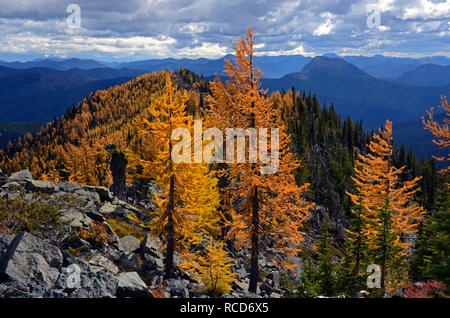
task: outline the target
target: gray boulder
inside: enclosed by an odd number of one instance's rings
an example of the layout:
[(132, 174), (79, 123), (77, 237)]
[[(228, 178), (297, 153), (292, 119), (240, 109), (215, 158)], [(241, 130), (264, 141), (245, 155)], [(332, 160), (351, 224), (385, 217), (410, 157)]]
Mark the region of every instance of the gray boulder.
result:
[(7, 262), (12, 256), (20, 254), (35, 253), (41, 255), (45, 260), (51, 267), (60, 268), (63, 262), (63, 256), (59, 248), (51, 244), (47, 240), (43, 240), (32, 235), (26, 232), (21, 232), (17, 234), (11, 243), (2, 259), (2, 263)]
[(30, 180), (26, 183), (25, 188), (26, 190), (34, 192), (40, 192), (50, 194), (52, 194), (58, 191), (58, 187), (54, 184), (50, 182), (37, 180)]
[(149, 234), (147, 234), (142, 242), (140, 247), (141, 253), (146, 254), (144, 253), (149, 254), (153, 256), (153, 257), (162, 258), (163, 256), (159, 249), (160, 244), (158, 240)]
[(87, 191), (97, 193), (99, 196), (101, 201), (103, 202), (107, 201), (109, 202), (113, 200), (113, 196), (111, 192), (105, 187), (95, 186), (83, 186), (83, 189)]
[(9, 181), (8, 179), (8, 182), (4, 183), (1, 187), (2, 189), (16, 191), (20, 190), (23, 186), (18, 182), (14, 181)]
[(97, 207), (91, 202), (89, 202), (87, 206), (82, 209), (83, 213), (84, 213), (90, 218), (95, 221), (100, 222), (105, 222), (105, 219), (102, 214), (99, 213)]
[(120, 249), (126, 253), (131, 253), (139, 249), (141, 245), (141, 242), (135, 237), (131, 235), (130, 235), (120, 238)]
[(127, 215), (127, 211), (122, 207), (118, 205), (107, 202), (101, 207), (99, 212), (103, 214), (112, 214), (125, 217)]
[(115, 274), (109, 270), (109, 267), (103, 259), (95, 259), (95, 255), (92, 259), (92, 264), (80, 258), (73, 257), (73, 256), (65, 253), (65, 261), (56, 285), (56, 289), (60, 289), (67, 293), (69, 298), (90, 298), (111, 297), (115, 295), (118, 283)]
[(122, 270), (129, 271), (141, 271), (141, 265), (138, 258), (135, 254), (131, 254), (123, 253), (122, 254), (119, 260), (118, 264)]
[(69, 209), (65, 211), (62, 213), (61, 222), (69, 224), (73, 227), (76, 228), (89, 227), (89, 225), (94, 221), (85, 214), (74, 208), (69, 208)]
[(89, 260), (89, 264), (96, 266), (105, 268), (105, 269), (114, 274), (118, 274), (119, 272), (119, 270), (117, 266), (111, 261), (107, 258), (101, 255), (98, 254), (94, 256)]
[(59, 274), (59, 268), (61, 268), (63, 261), (63, 257), (59, 249), (45, 241), (25, 232), (21, 232), (13, 239), (6, 251), (2, 256), (0, 260), (0, 275), (9, 286), (23, 290), (31, 290), (38, 288), (51, 289), (57, 281)]
[(75, 192), (77, 190), (82, 190), (82, 186), (78, 184), (74, 183), (64, 182), (59, 182), (55, 185), (57, 185), (60, 191), (71, 193)]
[(83, 190), (76, 190), (74, 193), (74, 194), (78, 199), (83, 201), (92, 202), (96, 204), (100, 204), (101, 201), (100, 198), (99, 194), (95, 192), (91, 192), (81, 189)]
[(33, 179), (32, 175), (31, 174), (28, 170), (23, 170), (12, 174), (9, 178), (8, 181), (23, 181), (27, 179), (29, 180)]
[[(66, 287), (63, 291), (67, 293), (69, 298), (97, 298), (110, 297), (115, 295), (118, 283), (118, 282), (114, 274), (102, 267), (90, 266), (87, 270), (83, 270), (79, 275), (79, 282), (76, 287), (70, 286)], [(60, 279), (62, 286), (69, 277), (67, 276), (73, 273), (62, 272)]]
[(174, 287), (170, 289), (170, 295), (173, 297), (187, 298), (189, 294), (186, 288), (182, 287)]
[(150, 290), (145, 284), (136, 272), (122, 272), (118, 277), (118, 285), (116, 293), (116, 296), (122, 298), (155, 298)]

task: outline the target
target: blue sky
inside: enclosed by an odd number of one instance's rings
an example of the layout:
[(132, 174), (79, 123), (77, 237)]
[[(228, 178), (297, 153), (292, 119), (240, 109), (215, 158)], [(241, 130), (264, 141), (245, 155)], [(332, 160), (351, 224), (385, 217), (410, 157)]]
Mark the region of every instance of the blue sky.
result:
[[(91, 58), (106, 60), (133, 60), (170, 57), (181, 58), (217, 58), (232, 52), (231, 44), (252, 25), (257, 39), (256, 49), (259, 55), (285, 55), (300, 54), (312, 56), (328, 53), (343, 55), (366, 55), (381, 54), (393, 56), (416, 56), (444, 55), (450, 58), (450, 0), (307, 0), (293, 1), (271, 0), (200, 0), (196, 1), (178, 0), (110, 0), (106, 1), (78, 0), (0, 0), (0, 60), (28, 60), (47, 56)], [(80, 28), (69, 28), (67, 22), (67, 6), (72, 3), (78, 5), (81, 11)]]

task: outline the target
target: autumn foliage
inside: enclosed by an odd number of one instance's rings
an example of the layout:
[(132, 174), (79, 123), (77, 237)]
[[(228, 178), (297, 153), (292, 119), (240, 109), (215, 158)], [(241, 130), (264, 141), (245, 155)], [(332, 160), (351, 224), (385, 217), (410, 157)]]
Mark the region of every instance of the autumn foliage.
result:
[[(428, 119), (425, 119), (422, 115), (422, 121), (426, 129), (430, 131), (436, 139), (432, 141), (440, 148), (443, 149), (450, 147), (450, 126), (449, 128), (450, 120), (450, 106), (447, 100), (447, 97), (442, 97), (440, 108), (445, 112), (447, 117), (444, 119), (444, 123), (441, 124), (434, 119), (434, 108), (431, 108), (428, 112)], [(438, 161), (445, 162), (450, 162), (450, 154), (448, 154), (447, 157), (435, 157)], [(441, 170), (442, 173), (446, 173), (450, 172), (450, 168), (449, 166)]]
[[(284, 256), (283, 264), (288, 266), (291, 257), (297, 255), (304, 234), (301, 229), (303, 221), (307, 218), (312, 204), (308, 203), (303, 196), (308, 187), (308, 183), (298, 187), (294, 178), (294, 172), (300, 164), (295, 158), (289, 147), (290, 140), (286, 133), (285, 127), (278, 122), (277, 113), (261, 88), (261, 72), (253, 65), (254, 44), (255, 40), (251, 28), (245, 37), (239, 39), (234, 47), (236, 55), (235, 65), (230, 60), (226, 60), (225, 72), (229, 77), (225, 84), (218, 77), (211, 85), (212, 96), (207, 100), (210, 110), (210, 119), (214, 126), (224, 131), (226, 127), (253, 128), (279, 128), (279, 170), (274, 174), (260, 174), (262, 162), (227, 163), (226, 168), (220, 171), (228, 183), (223, 192), (224, 209), (231, 217), (230, 228), (227, 238), (233, 241), (237, 247), (246, 247), (251, 246), (251, 274), (249, 290), (255, 292), (258, 278), (258, 255), (263, 250), (261, 245), (263, 238), (267, 236), (275, 238), (276, 247)], [(271, 151), (271, 142), (268, 141), (268, 151)]]
[(228, 255), (224, 248), (225, 244), (220, 241), (214, 241), (211, 237), (195, 242), (198, 243), (203, 243), (207, 246), (201, 249), (198, 249), (193, 252), (185, 253), (184, 256), (184, 261), (181, 266), (184, 269), (190, 272), (204, 284), (205, 290), (207, 293), (218, 296), (229, 293), (231, 289), (231, 283), (235, 280), (237, 275), (234, 273), (232, 269), (234, 262)]
[(161, 95), (152, 100), (152, 106), (150, 110), (151, 122), (146, 118), (138, 118), (134, 123), (139, 135), (144, 138), (151, 135), (155, 138), (152, 146), (156, 154), (155, 160), (147, 160), (131, 150), (127, 152), (131, 163), (136, 166), (140, 166), (142, 171), (139, 175), (140, 178), (152, 178), (163, 190), (156, 194), (155, 204), (159, 207), (152, 222), (146, 226), (152, 230), (152, 234), (158, 237), (163, 235), (166, 246), (165, 270), (168, 277), (172, 276), (173, 264), (173, 257), (176, 250), (181, 251), (188, 241), (200, 234), (202, 229), (210, 232), (217, 231), (218, 216), (216, 214), (216, 208), (219, 203), (216, 178), (206, 165), (202, 164), (175, 163), (172, 159), (172, 151), (176, 142), (172, 139), (172, 132), (177, 128), (185, 128), (190, 129), (192, 125), (192, 117), (185, 112), (188, 95), (186, 91), (177, 91), (169, 75), (166, 75), (166, 85), (162, 90)]
[(369, 153), (365, 155), (359, 154), (356, 164), (354, 181), (357, 189), (356, 194), (348, 193), (356, 207), (357, 213), (356, 217), (361, 218), (361, 233), (350, 232), (350, 240), (359, 239), (361, 243), (366, 243), (369, 247), (371, 252), (368, 258), (382, 266), (382, 286), (383, 292), (388, 284), (390, 288), (398, 287), (397, 284), (404, 278), (402, 262), (407, 250), (412, 245), (412, 235), (417, 232), (417, 227), (424, 213), (423, 208), (414, 202), (414, 195), (418, 190), (418, 178), (400, 183), (399, 176), (405, 167), (397, 168), (392, 165), (393, 146), (392, 141), (392, 125), (391, 121), (386, 121), (385, 128), (379, 130), (379, 134), (375, 134), (372, 141), (368, 144)]
[[(108, 153), (103, 149), (107, 144), (114, 143), (118, 149), (124, 150), (130, 148), (148, 158), (153, 155), (151, 146), (153, 142), (152, 136), (147, 136), (145, 140), (139, 136), (132, 123), (136, 118), (149, 116), (149, 108), (151, 100), (161, 92), (165, 84), (166, 72), (158, 72), (140, 76), (122, 85), (94, 92), (87, 96), (77, 105), (70, 109), (62, 116), (49, 123), (36, 134), (29, 134), (16, 144), (8, 146), (5, 150), (0, 150), (0, 165), (4, 171), (11, 173), (28, 168), (35, 178), (56, 182), (61, 181), (69, 181), (84, 184), (109, 186), (112, 180), (108, 165)], [(205, 84), (201, 81), (193, 82), (193, 75), (184, 70), (180, 70), (175, 73), (170, 73), (173, 78), (181, 82), (183, 86), (191, 88), (187, 93), (188, 97), (187, 108), (196, 108), (198, 103), (197, 90), (205, 89)], [(131, 181), (136, 172), (130, 167), (127, 180)]]

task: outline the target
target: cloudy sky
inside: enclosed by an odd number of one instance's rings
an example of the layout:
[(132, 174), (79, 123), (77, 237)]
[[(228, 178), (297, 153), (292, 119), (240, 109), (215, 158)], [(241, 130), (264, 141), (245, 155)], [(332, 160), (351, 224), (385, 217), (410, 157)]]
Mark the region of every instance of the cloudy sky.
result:
[[(257, 39), (257, 52), (262, 55), (276, 55), (299, 54), (312, 56), (331, 52), (342, 55), (367, 55), (380, 54), (398, 56), (450, 55), (450, 0), (299, 0), (295, 1), (273, 0), (109, 0), (99, 1), (85, 0), (0, 0), (0, 60), (25, 60), (48, 56), (92, 58), (108, 60), (134, 60), (150, 58), (177, 57), (195, 58), (199, 57), (216, 58), (231, 52), (231, 44), (252, 25)], [(76, 4), (80, 9), (80, 21), (76, 11), (67, 12), (69, 4)]]

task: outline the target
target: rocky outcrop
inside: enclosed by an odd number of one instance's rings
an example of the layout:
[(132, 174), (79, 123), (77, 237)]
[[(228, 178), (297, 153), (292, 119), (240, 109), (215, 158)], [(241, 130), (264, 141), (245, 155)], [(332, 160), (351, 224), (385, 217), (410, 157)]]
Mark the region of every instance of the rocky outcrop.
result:
[(63, 263), (63, 256), (58, 248), (44, 241), (25, 232), (20, 232), (12, 241), (0, 259), (0, 281), (9, 286), (22, 290), (30, 291), (41, 290), (48, 290), (53, 288), (59, 276), (59, 271)]
[[(128, 297), (151, 298), (155, 296), (162, 297), (208, 297), (198, 291), (202, 289), (202, 285), (176, 265), (174, 271), (174, 277), (165, 280), (162, 242), (147, 231), (143, 241), (132, 235), (117, 236), (108, 220), (114, 219), (129, 224), (133, 223), (128, 216), (132, 215), (146, 222), (151, 221), (150, 217), (144, 210), (155, 210), (155, 205), (149, 201), (155, 191), (161, 190), (152, 183), (129, 186), (135, 190), (135, 195), (127, 202), (118, 200), (104, 187), (83, 186), (78, 184), (65, 182), (53, 183), (34, 179), (28, 171), (20, 171), (8, 177), (0, 173), (0, 199), (13, 199), (19, 196), (28, 201), (57, 206), (60, 210), (63, 233), (43, 239), (26, 232), (21, 232), (16, 235), (0, 234), (0, 297), (42, 297), (57, 298)], [(247, 254), (236, 254), (235, 270), (239, 275), (230, 294), (223, 297), (281, 297), (280, 276), (272, 262), (262, 255), (260, 262), (261, 273), (264, 277), (257, 294), (247, 293), (249, 275), (246, 260)], [(180, 265), (180, 258), (175, 254), (175, 264)], [(94, 232), (103, 229), (101, 233)]]

